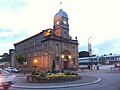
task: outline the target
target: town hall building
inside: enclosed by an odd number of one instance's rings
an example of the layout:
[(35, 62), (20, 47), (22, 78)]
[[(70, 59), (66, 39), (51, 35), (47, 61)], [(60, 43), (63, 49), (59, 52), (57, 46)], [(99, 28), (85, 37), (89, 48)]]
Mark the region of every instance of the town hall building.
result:
[(22, 55), (25, 57), (26, 57), (26, 63), (29, 69), (33, 69), (34, 63), (35, 65), (34, 60), (37, 60), (36, 64), (37, 68), (37, 69), (42, 70), (52, 70), (52, 66), (54, 62), (56, 68), (63, 69), (77, 69), (78, 67), (78, 41), (76, 37), (76, 39), (72, 39), (72, 38), (69, 34), (69, 27), (68, 16), (66, 12), (61, 9), (60, 9), (58, 13), (56, 13), (53, 20), (54, 21), (53, 30), (52, 28), (46, 29), (39, 33), (24, 40), (14, 44), (15, 48), (15, 56)]

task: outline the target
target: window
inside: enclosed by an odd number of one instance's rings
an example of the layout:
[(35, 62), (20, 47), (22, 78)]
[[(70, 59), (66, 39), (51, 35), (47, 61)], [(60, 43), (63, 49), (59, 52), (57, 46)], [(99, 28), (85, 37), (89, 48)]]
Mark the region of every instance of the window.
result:
[(64, 35), (64, 37), (67, 38), (67, 32), (65, 30)]
[(73, 45), (73, 54), (75, 54), (75, 49)]
[(45, 51), (47, 51), (47, 44), (45, 44)]
[(66, 36), (66, 31), (64, 32), (65, 34)]
[(56, 65), (59, 66), (59, 59), (56, 60)]
[(73, 65), (75, 65), (75, 59), (73, 59)]
[(56, 44), (56, 52), (58, 52), (58, 44)]
[(35, 52), (36, 50), (36, 41), (34, 41), (34, 43), (33, 48)]

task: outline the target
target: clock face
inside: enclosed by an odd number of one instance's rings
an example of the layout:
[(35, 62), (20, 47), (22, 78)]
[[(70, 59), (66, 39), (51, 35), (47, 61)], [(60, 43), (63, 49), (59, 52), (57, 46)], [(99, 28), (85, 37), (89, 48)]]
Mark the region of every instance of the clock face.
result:
[(59, 25), (59, 21), (57, 21), (56, 24)]
[(63, 22), (64, 24), (68, 24), (67, 23), (64, 19)]

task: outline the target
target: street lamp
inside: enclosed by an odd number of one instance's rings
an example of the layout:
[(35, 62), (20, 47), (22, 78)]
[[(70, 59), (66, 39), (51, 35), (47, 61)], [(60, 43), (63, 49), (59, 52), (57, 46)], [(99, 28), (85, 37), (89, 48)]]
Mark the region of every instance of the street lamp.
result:
[(24, 76), (26, 74), (27, 62), (23, 62), (24, 66)]
[(73, 58), (70, 56), (72, 55), (67, 56), (69, 57), (69, 59)]
[(89, 64), (91, 70), (92, 68), (92, 57), (91, 59), (92, 55), (92, 45), (91, 47), (92, 39), (94, 38), (90, 37), (88, 39), (88, 50), (90, 59), (89, 57)]
[(34, 59), (35, 71), (36, 72), (37, 65), (36, 65), (38, 61), (37, 59)]
[(89, 56), (92, 56), (92, 45), (91, 47), (92, 39), (94, 38), (90, 37), (88, 39), (88, 48)]
[(61, 57), (63, 60), (64, 56), (64, 55), (62, 55)]

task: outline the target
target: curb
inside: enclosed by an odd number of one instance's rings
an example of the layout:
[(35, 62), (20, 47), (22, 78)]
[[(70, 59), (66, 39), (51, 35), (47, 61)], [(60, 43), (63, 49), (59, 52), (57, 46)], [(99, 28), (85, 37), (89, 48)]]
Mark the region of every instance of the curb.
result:
[(62, 88), (75, 87), (79, 86), (83, 86), (97, 83), (101, 81), (101, 78), (97, 77), (96, 76), (97, 80), (95, 81), (93, 81), (89, 83), (75, 84), (66, 85), (54, 86), (37, 86), (33, 87), (29, 86), (23, 86), (13, 85), (10, 87), (16, 88), (29, 89), (49, 89)]

